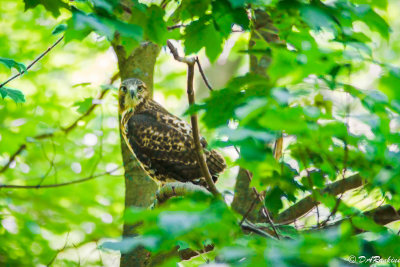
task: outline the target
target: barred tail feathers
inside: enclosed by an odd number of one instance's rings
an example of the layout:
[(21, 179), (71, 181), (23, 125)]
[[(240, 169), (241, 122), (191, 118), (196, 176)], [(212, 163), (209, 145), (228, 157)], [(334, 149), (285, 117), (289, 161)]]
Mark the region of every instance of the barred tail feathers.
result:
[(215, 150), (211, 150), (208, 154), (206, 151), (206, 161), (210, 172), (212, 176), (215, 176), (222, 172), (226, 167), (226, 162), (224, 158), (219, 152)]

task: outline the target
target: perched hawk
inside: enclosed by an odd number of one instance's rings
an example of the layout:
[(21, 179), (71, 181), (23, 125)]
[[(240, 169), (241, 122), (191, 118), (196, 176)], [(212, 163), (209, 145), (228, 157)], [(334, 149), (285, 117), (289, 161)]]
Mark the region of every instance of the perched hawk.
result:
[[(119, 90), (119, 111), (121, 115), (121, 124), (122, 134), (130, 150), (139, 161), (144, 169), (149, 175), (154, 180), (162, 185), (168, 182), (178, 181), (183, 182), (190, 182), (202, 185), (206, 185), (205, 181), (198, 163), (191, 127), (184, 121), (170, 113), (159, 104), (150, 98), (150, 94), (146, 87), (145, 83), (138, 79), (132, 78), (123, 81)], [(215, 150), (207, 150), (207, 143), (203, 137), (201, 141), (206, 157), (206, 161), (210, 172), (215, 182), (218, 174), (224, 170), (226, 166), (223, 156)]]

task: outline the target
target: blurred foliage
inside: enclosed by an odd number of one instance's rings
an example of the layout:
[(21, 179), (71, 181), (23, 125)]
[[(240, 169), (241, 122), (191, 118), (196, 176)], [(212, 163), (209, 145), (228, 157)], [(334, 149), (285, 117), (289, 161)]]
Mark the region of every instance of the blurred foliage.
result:
[[(144, 246), (155, 255), (170, 252), (173, 248), (201, 250), (207, 245), (214, 245), (213, 251), (181, 263), (182, 266), (197, 266), (208, 261), (236, 266), (323, 266), (343, 264), (343, 258), (354, 255), (400, 258), (398, 222), (382, 227), (362, 213), (385, 203), (400, 209), (400, 94), (397, 88), (400, 83), (399, 4), (396, 0), (337, 0), (331, 1), (307, 0), (205, 0), (162, 1), (68, 0), (3, 0), (0, 6), (0, 81), (4, 82), (14, 75), (25, 71), (20, 77), (0, 87), (0, 185), (35, 185), (36, 189), (0, 188), (0, 266), (118, 266), (118, 251), (125, 254), (138, 246)], [(236, 177), (232, 167), (221, 178), (218, 187), (225, 192), (226, 203), (203, 195), (171, 200), (160, 207), (150, 210), (127, 209), (124, 217), (124, 190), (121, 165), (120, 146), (115, 88), (119, 82), (109, 84), (118, 66), (110, 45), (122, 45), (128, 53), (140, 43), (148, 41), (164, 46), (168, 38), (180, 41), (186, 54), (199, 54), (206, 68), (216, 68), (220, 79), (230, 80), (211, 92), (191, 109), (185, 110), (185, 66), (175, 63), (165, 50), (160, 56), (156, 68), (156, 99), (173, 112), (187, 114), (196, 111), (200, 114), (203, 134), (208, 137), (211, 146), (223, 148), (231, 167), (240, 166), (253, 172), (252, 186), (266, 193), (265, 204), (273, 217), (311, 193), (321, 204), (317, 213), (311, 213), (291, 225), (276, 225), (281, 240), (243, 232), (239, 225), (242, 216), (232, 211), (229, 200), (234, 193), (232, 187)], [(365, 188), (336, 197), (317, 193), (329, 183), (343, 179), (357, 172), (368, 182)], [(250, 50), (247, 45), (250, 34), (261, 36), (262, 29), (254, 27), (254, 9), (262, 9), (269, 17), (280, 39), (271, 43), (259, 37)], [(140, 236), (117, 240), (121, 234), (123, 219), (130, 223), (141, 223)], [(247, 60), (231, 62), (254, 54), (266, 70), (263, 76), (250, 73)], [(65, 40), (26, 72), (26, 66), (50, 47), (62, 34)], [(273, 143), (284, 132), (284, 155), (278, 160), (273, 157)], [(69, 183), (87, 177), (89, 181), (51, 188), (40, 188), (41, 185)], [(324, 228), (321, 222), (332, 223), (344, 218), (353, 218), (335, 227)], [(179, 259), (174, 254), (162, 263), (174, 267)], [(256, 227), (271, 233), (270, 224), (260, 223)], [(240, 150), (240, 158), (234, 154), (233, 145)], [(354, 227), (368, 233), (358, 234)], [(272, 62), (262, 62), (266, 55)], [(232, 65), (233, 70), (224, 73)]]

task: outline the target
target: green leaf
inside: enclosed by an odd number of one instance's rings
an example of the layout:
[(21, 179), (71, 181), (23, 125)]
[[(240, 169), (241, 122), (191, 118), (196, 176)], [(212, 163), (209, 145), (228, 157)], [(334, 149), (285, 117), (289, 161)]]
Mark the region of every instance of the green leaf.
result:
[(61, 25), (57, 25), (55, 29), (52, 31), (52, 35), (56, 35), (60, 33), (65, 31), (67, 29), (67, 25), (65, 24), (59, 24)]
[(171, 17), (171, 20), (181, 20), (183, 21), (188, 19), (192, 19), (196, 17), (200, 17), (204, 15), (209, 8), (211, 1), (212, 0), (183, 0), (180, 6), (179, 6)]
[(356, 4), (366, 4), (377, 7), (378, 8), (386, 10), (388, 5), (388, 1), (386, 0), (354, 0), (352, 1)]
[(220, 0), (212, 3), (212, 9), (213, 13), (212, 14), (214, 18), (214, 22), (218, 30), (224, 37), (228, 37), (232, 30), (232, 25), (235, 24), (240, 25), (243, 29), (248, 29), (249, 24), (249, 20), (247, 14), (245, 10), (241, 8), (235, 8), (237, 9), (232, 8), (228, 1), (224, 0)]
[(93, 103), (93, 98), (91, 97), (83, 100), (84, 101), (75, 102), (73, 106), (76, 107), (78, 107), (77, 111), (82, 114), (89, 110)]
[(99, 13), (104, 12), (108, 14), (112, 14), (114, 9), (118, 3), (118, 1), (114, 0), (92, 0), (94, 7)]
[(398, 90), (398, 86), (400, 83), (400, 69), (398, 68), (391, 68), (387, 74), (386, 74), (380, 79), (379, 84), (379, 89), (385, 93), (390, 99), (400, 99), (400, 91)]
[(311, 5), (306, 5), (308, 6), (303, 6), (300, 11), (301, 11), (301, 15), (303, 19), (313, 30), (318, 31), (325, 29), (330, 31), (334, 33), (335, 37), (338, 34), (337, 25), (336, 23), (331, 16), (331, 15), (326, 12), (326, 11)]
[(161, 45), (165, 45), (167, 37), (168, 32), (167, 27), (167, 25), (163, 18), (165, 14), (165, 11), (161, 8), (155, 5), (152, 5), (146, 12), (148, 17), (146, 33), (150, 40)]
[(127, 253), (139, 246), (143, 246), (148, 249), (156, 249), (160, 241), (158, 237), (146, 236), (136, 236), (138, 237), (134, 237), (124, 238), (122, 241), (118, 242), (106, 242), (101, 245), (101, 248), (106, 249), (115, 250), (119, 250), (122, 254)]
[(370, 29), (379, 33), (386, 39), (389, 39), (390, 28), (387, 22), (368, 5), (360, 5), (355, 8), (355, 12), (359, 17)]
[(80, 40), (86, 37), (90, 33), (94, 31), (101, 35), (105, 36), (109, 40), (114, 40), (115, 31), (119, 33), (121, 37), (136, 41), (137, 42), (142, 40), (143, 32), (142, 28), (137, 25), (131, 24), (115, 19), (111, 19), (99, 16), (93, 13), (87, 14), (78, 10), (75, 10), (71, 19), (67, 21), (68, 28), (65, 35), (65, 41), (68, 42), (74, 39)]
[(14, 89), (13, 89), (6, 87), (1, 87), (0, 90), (0, 95), (1, 95), (3, 99), (8, 96), (10, 98), (16, 103), (22, 103), (26, 102), (25, 97), (21, 91)]
[(220, 33), (215, 29), (214, 25), (207, 15), (199, 20), (192, 22), (185, 30), (185, 39), (184, 43), (187, 54), (196, 53), (201, 50), (201, 48), (205, 47), (207, 57), (208, 57), (212, 63), (216, 60), (223, 49), (222, 45), (223, 43), (223, 39)]
[(284, 196), (284, 192), (278, 187), (274, 187), (273, 189), (267, 192), (265, 199), (265, 204), (269, 211), (270, 211), (274, 214), (278, 214), (279, 210), (283, 207), (282, 199), (280, 199)]
[(60, 9), (63, 8), (69, 9), (69, 7), (67, 4), (60, 0), (24, 0), (25, 4), (25, 11), (29, 9), (32, 9), (38, 6), (39, 5), (43, 5), (45, 8), (47, 10), (52, 13), (52, 14), (54, 17), (58, 17), (60, 14)]
[(26, 66), (22, 63), (16, 62), (15, 60), (6, 58), (1, 58), (0, 56), (0, 63), (1, 63), (10, 69), (14, 68), (20, 73), (24, 71), (25, 73), (26, 69)]
[(355, 227), (368, 231), (375, 232), (380, 232), (385, 230), (385, 227), (379, 225), (370, 218), (363, 216), (354, 216), (351, 220)]
[(274, 4), (279, 1), (277, 0), (229, 0), (230, 4), (235, 8), (248, 6), (246, 5), (250, 4), (259, 4), (270, 5)]
[(74, 88), (79, 87), (83, 87), (87, 86), (91, 84), (90, 82), (84, 82), (82, 83), (75, 84), (71, 87)]

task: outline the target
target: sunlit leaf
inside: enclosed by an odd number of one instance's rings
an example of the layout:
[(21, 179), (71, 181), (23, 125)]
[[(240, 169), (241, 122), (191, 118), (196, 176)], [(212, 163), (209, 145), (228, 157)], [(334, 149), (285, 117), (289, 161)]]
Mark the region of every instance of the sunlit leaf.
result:
[(5, 58), (1, 58), (0, 56), (0, 63), (2, 63), (2, 64), (10, 69), (14, 68), (20, 73), (24, 71), (25, 73), (26, 69), (25, 64), (14, 61), (16, 60)]
[(20, 91), (15, 89), (12, 89), (4, 86), (0, 88), (0, 94), (4, 100), (5, 97), (8, 97), (12, 99), (15, 103), (23, 103), (26, 101), (25, 98), (24, 94)]

